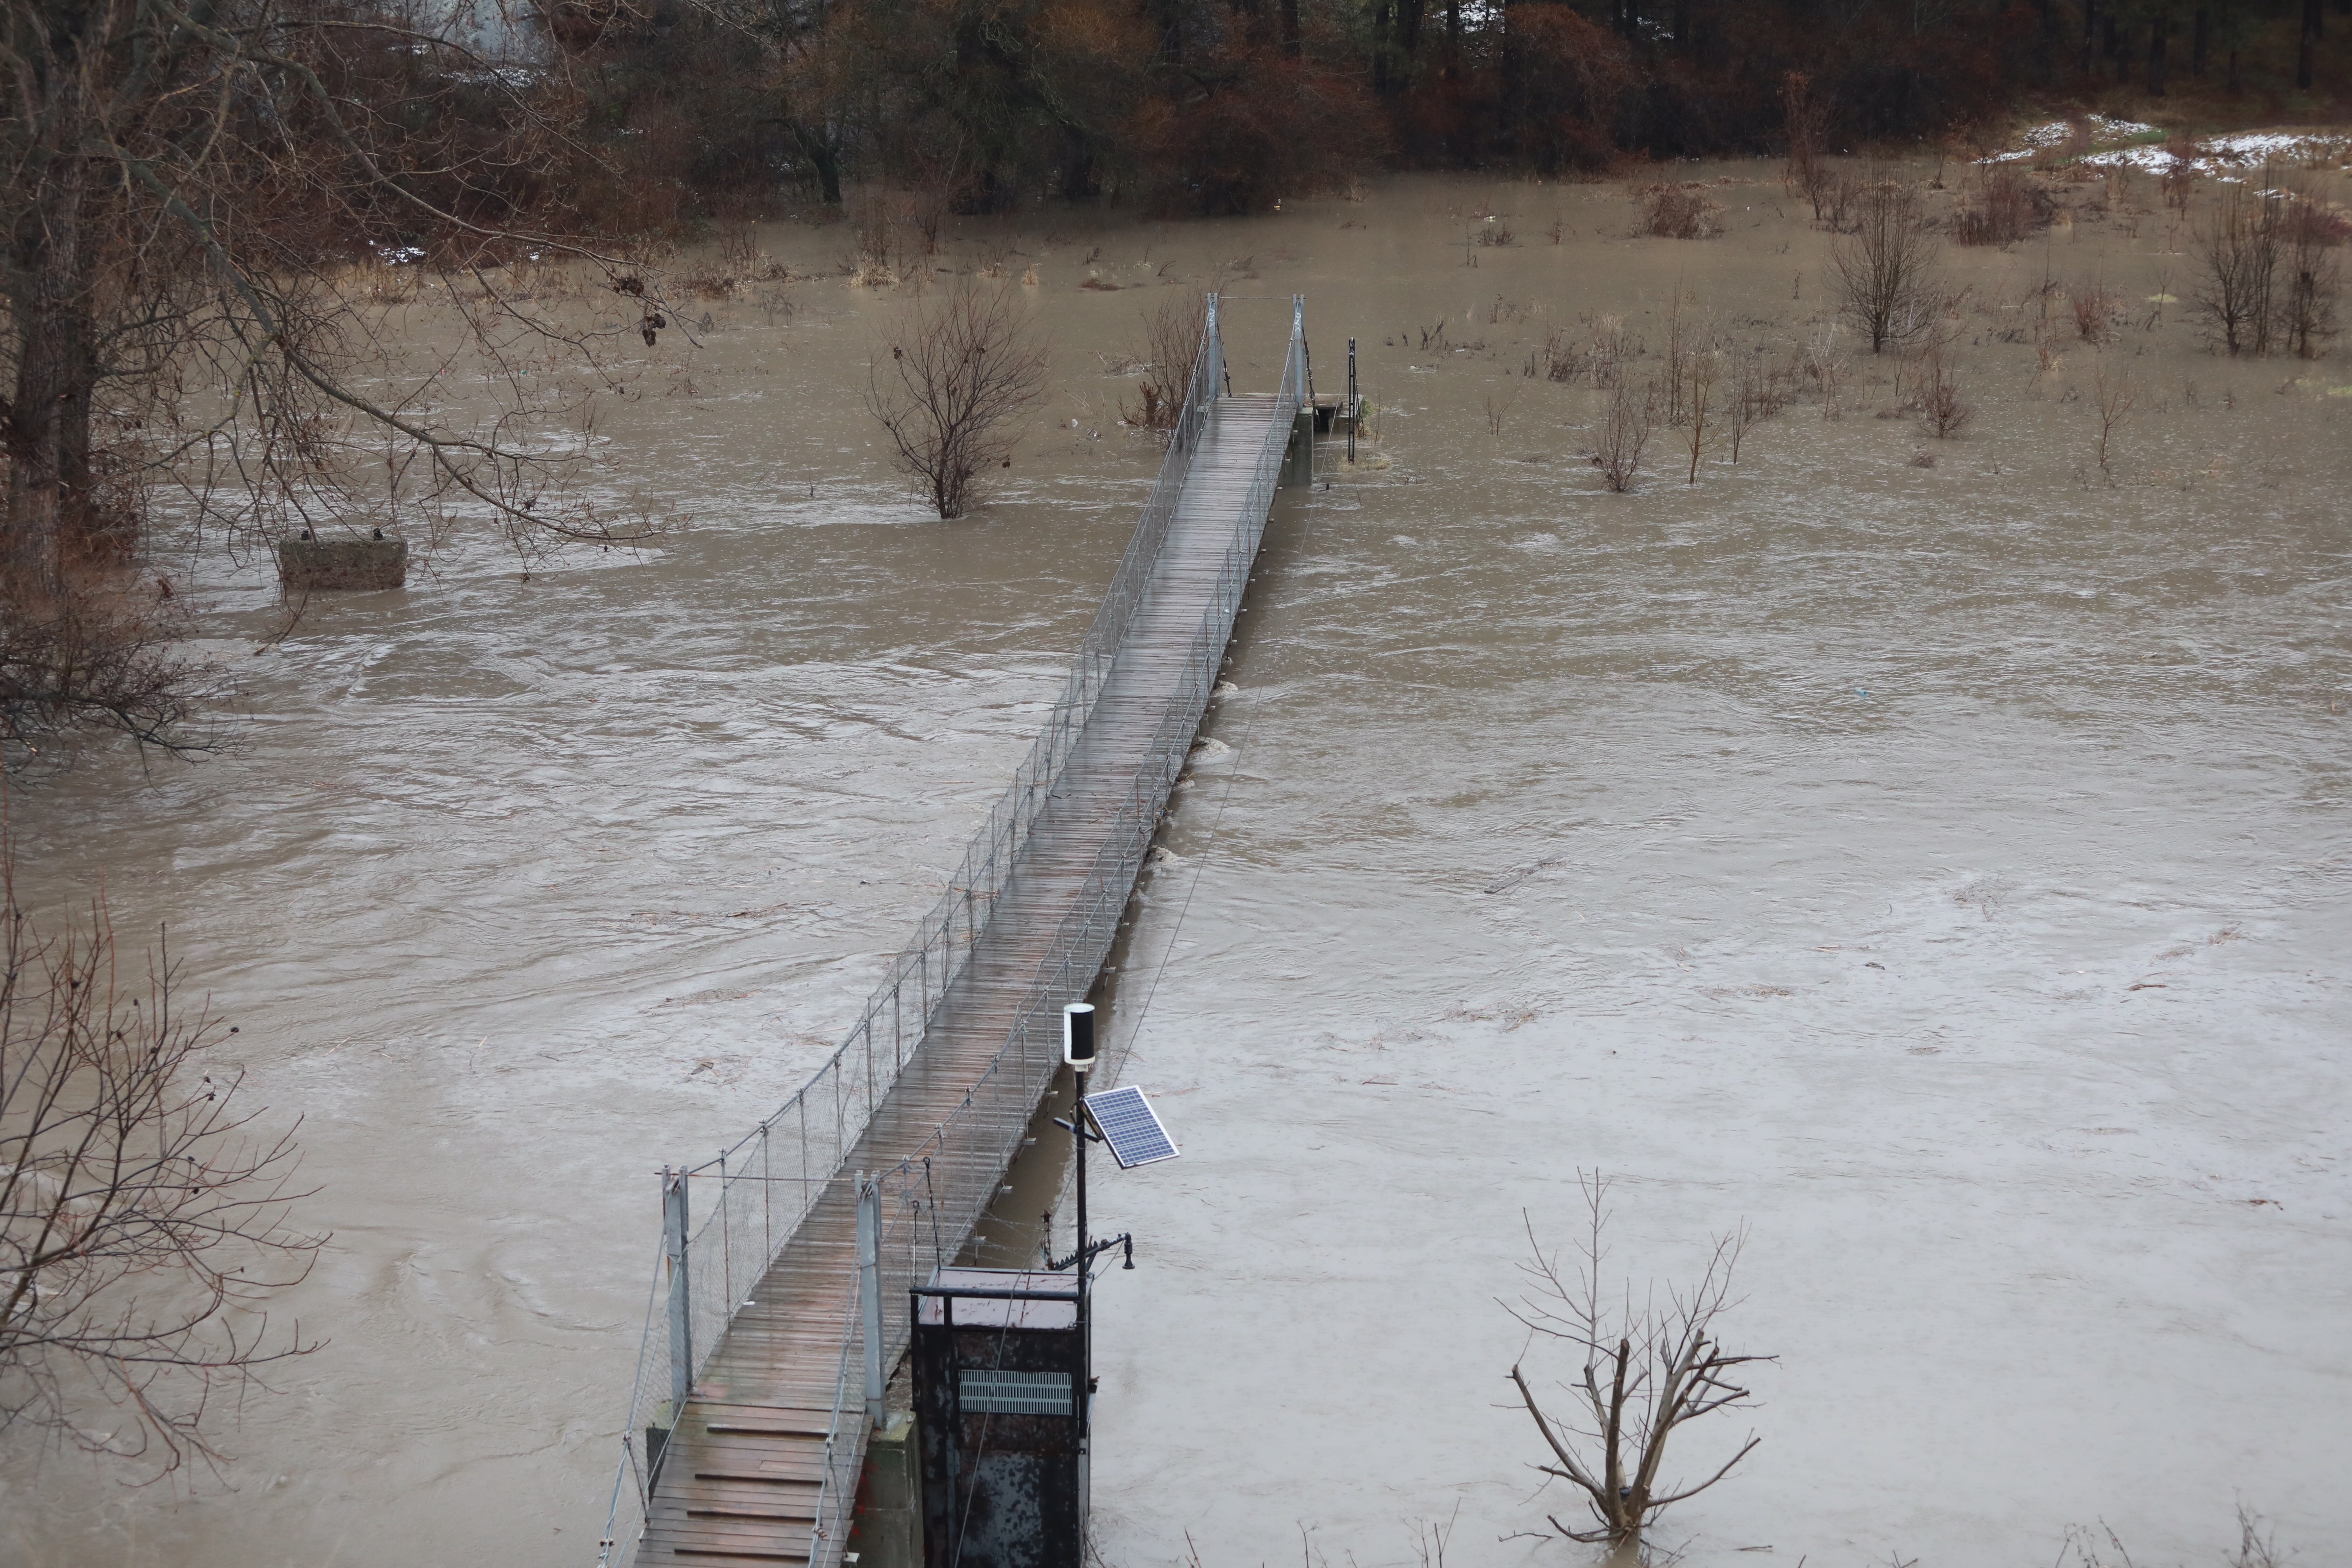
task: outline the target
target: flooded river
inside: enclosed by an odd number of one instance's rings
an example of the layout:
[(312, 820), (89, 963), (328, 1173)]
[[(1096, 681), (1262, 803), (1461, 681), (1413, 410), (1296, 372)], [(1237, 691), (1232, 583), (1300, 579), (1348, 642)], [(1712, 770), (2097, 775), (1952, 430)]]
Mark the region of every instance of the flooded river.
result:
[[(1415, 1563), (1417, 1522), (1453, 1521), (1452, 1563), (1580, 1563), (1591, 1550), (1530, 1535), (1579, 1519), (1503, 1381), (1527, 1337), (1503, 1310), (1529, 1244), (1572, 1241), (1580, 1168), (1617, 1177), (1609, 1264), (1642, 1290), (1690, 1279), (1714, 1234), (1747, 1227), (1729, 1346), (1763, 1353), (1757, 1411), (1702, 1422), (1669, 1467), (1704, 1475), (1753, 1426), (1763, 1447), (1659, 1532), (1693, 1563), (2047, 1563), (2068, 1526), (2105, 1520), (2142, 1563), (2215, 1560), (2242, 1500), (2316, 1562), (2351, 1532), (2343, 1310), (2352, 1282), (2352, 368), (2205, 354), (2180, 305), (2191, 268), (2150, 187), (2029, 246), (1948, 256), (1967, 299), (1951, 357), (1978, 416), (1956, 440), (1925, 437), (1843, 333), (1839, 419), (1809, 395), (1698, 464), (1663, 430), (1634, 495), (1607, 495), (1584, 458), (1604, 395), (1520, 373), (1548, 331), (1612, 314), (1658, 353), (1670, 305), (1781, 354), (1821, 335), (1826, 247), (1762, 164), (1708, 169), (1728, 232), (1713, 241), (1632, 240), (1622, 188), (1404, 181), (1227, 224), (1034, 226), (1003, 237), (1038, 272), (1057, 387), (991, 508), (941, 526), (904, 494), (856, 401), (871, 323), (895, 296), (831, 278), (844, 232), (775, 225), (761, 239), (801, 280), (713, 301), (699, 348), (666, 340), (637, 401), (605, 416), (594, 483), (675, 520), (665, 544), (522, 571), (487, 542), (453, 538), (403, 593), (318, 602), (283, 641), (263, 568), (213, 557), (193, 566), (205, 642), (242, 683), (231, 753), (145, 768), (106, 746), (16, 788), (10, 808), (37, 903), (105, 894), (122, 931), (168, 924), (189, 978), (233, 1021), (253, 1098), (302, 1126), (310, 1223), (334, 1238), (289, 1310), (329, 1343), (245, 1401), (223, 1480), (127, 1490), (69, 1457), (0, 1471), (0, 1559), (26, 1566), (593, 1563), (656, 1243), (657, 1166), (714, 1152), (788, 1094), (847, 1023), (1024, 750), (1148, 489), (1157, 450), (1116, 421), (1139, 315), (1172, 286), (1307, 299), (1318, 385), (1332, 390), (1351, 333), (1380, 413), (1377, 458), (1277, 508), (1228, 679), (1108, 989), (1123, 1079), (1152, 1090), (1185, 1158), (1100, 1182), (1096, 1221), (1139, 1242), (1101, 1293), (1097, 1542), (1111, 1568)], [(2042, 280), (2123, 299), (2105, 367), (2137, 389), (2102, 473), (2090, 345), (2026, 329)], [(1288, 306), (1242, 300), (1228, 316), (1236, 387), (1274, 382)]]

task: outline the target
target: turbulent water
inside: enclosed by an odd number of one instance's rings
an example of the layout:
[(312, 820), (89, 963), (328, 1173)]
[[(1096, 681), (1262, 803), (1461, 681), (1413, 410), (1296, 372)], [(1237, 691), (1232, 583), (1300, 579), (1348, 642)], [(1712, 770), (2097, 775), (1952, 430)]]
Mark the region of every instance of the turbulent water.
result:
[[(1520, 1356), (1545, 1388), (1571, 1368), (1504, 1314), (1529, 1245), (1573, 1242), (1581, 1169), (1616, 1177), (1607, 1268), (1642, 1293), (1693, 1279), (1713, 1235), (1746, 1227), (1729, 1346), (1761, 1353), (1755, 1411), (1708, 1417), (1669, 1468), (1703, 1476), (1753, 1427), (1763, 1446), (1659, 1534), (1693, 1563), (2048, 1562), (2068, 1526), (2105, 1519), (2141, 1563), (2213, 1560), (2244, 1501), (2315, 1557), (2347, 1536), (2344, 1300), (2352, 1281), (2352, 996), (2351, 638), (2352, 374), (2342, 361), (2231, 363), (2199, 351), (2166, 214), (2086, 220), (2021, 248), (1948, 258), (1969, 294), (1952, 356), (1979, 415), (1958, 440), (1923, 437), (1851, 343), (1841, 419), (1803, 400), (1698, 465), (1663, 430), (1635, 495), (1606, 495), (1583, 458), (1600, 394), (1520, 374), (1527, 348), (1586, 312), (1619, 315), (1656, 351), (1670, 296), (1749, 343), (1817, 337), (1827, 248), (1759, 166), (1733, 167), (1719, 240), (1630, 240), (1622, 189), (1405, 182), (1244, 222), (1008, 232), (1050, 325), (1058, 385), (992, 506), (961, 524), (928, 522), (890, 474), (857, 398), (871, 322), (895, 296), (823, 277), (715, 303), (699, 349), (666, 343), (644, 398), (605, 419), (596, 482), (679, 521), (662, 548), (535, 569), (460, 539), (400, 593), (317, 603), (282, 642), (262, 570), (219, 558), (194, 567), (208, 642), (243, 685), (231, 753), (146, 767), (103, 747), (15, 791), (27, 890), (47, 906), (103, 890), (123, 931), (168, 923), (189, 981), (236, 1023), (248, 1094), (300, 1126), (326, 1253), (286, 1309), (329, 1343), (245, 1400), (222, 1482), (124, 1489), (75, 1459), (8, 1453), (0, 1557), (29, 1565), (593, 1562), (650, 1272), (661, 1163), (711, 1152), (789, 1093), (846, 1023), (1025, 746), (1157, 466), (1151, 441), (1117, 425), (1118, 360), (1171, 285), (1307, 299), (1320, 387), (1358, 337), (1383, 458), (1277, 509), (1228, 679), (1108, 990), (1125, 1079), (1152, 1090), (1185, 1158), (1100, 1181), (1096, 1223), (1138, 1234), (1139, 1264), (1103, 1287), (1096, 1516), (1108, 1563), (1414, 1563), (1417, 1523), (1453, 1521), (1450, 1561), (1580, 1562), (1544, 1521), (1580, 1521), (1503, 1377)], [(2092, 351), (2066, 319), (2045, 372), (2021, 300), (2045, 278), (2126, 298), (2107, 365), (2137, 388), (2104, 475), (2093, 451)], [(1288, 307), (1240, 300), (1229, 311), (1236, 386), (1272, 382)], [(841, 232), (776, 226), (761, 240), (803, 275), (837, 256)]]

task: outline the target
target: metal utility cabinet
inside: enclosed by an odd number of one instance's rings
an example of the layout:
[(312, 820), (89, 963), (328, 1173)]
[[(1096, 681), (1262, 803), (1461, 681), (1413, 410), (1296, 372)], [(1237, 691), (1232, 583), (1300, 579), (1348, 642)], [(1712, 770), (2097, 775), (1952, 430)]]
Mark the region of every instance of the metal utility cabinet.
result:
[(1087, 1500), (1087, 1357), (1081, 1274), (947, 1268), (912, 1292), (911, 1372), (922, 1480), (922, 1531), (925, 1568), (1082, 1568)]

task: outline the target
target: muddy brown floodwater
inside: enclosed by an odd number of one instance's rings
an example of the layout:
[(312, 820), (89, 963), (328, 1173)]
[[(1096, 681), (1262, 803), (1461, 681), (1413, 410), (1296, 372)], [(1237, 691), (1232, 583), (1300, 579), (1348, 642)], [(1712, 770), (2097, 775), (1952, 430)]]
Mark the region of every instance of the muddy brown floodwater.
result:
[[(1585, 458), (1603, 395), (1520, 372), (1548, 331), (1617, 316), (1654, 374), (1672, 308), (1783, 357), (1824, 330), (1827, 247), (1762, 163), (1705, 167), (1727, 231), (1711, 241), (1633, 240), (1622, 187), (1402, 180), (1252, 219), (1178, 226), (1057, 219), (978, 238), (1036, 267), (1057, 388), (992, 506), (954, 526), (921, 516), (856, 405), (870, 323), (897, 294), (819, 276), (710, 300), (699, 347), (666, 338), (635, 399), (605, 414), (593, 483), (679, 520), (658, 551), (581, 556), (530, 577), (485, 541), (452, 538), (406, 592), (320, 603), (267, 652), (274, 590), (253, 561), (190, 560), (205, 641), (243, 680), (236, 752), (149, 769), (102, 745), (13, 793), (28, 893), (47, 907), (104, 889), (123, 931), (169, 923), (188, 974), (233, 1021), (253, 1098), (300, 1127), (328, 1252), (287, 1308), (330, 1343), (244, 1402), (222, 1482), (125, 1489), (69, 1456), (0, 1468), (0, 1560), (198, 1568), (593, 1561), (656, 1241), (657, 1166), (714, 1151), (785, 1097), (847, 1022), (1024, 749), (1149, 487), (1155, 449), (1116, 422), (1139, 314), (1176, 288), (1307, 296), (1318, 384), (1335, 388), (1352, 333), (1380, 428), (1366, 462), (1277, 510), (1223, 694), (1107, 986), (1123, 1078), (1154, 1091), (1184, 1159), (1099, 1182), (1097, 1224), (1139, 1235), (1139, 1267), (1103, 1286), (1097, 1539), (1111, 1565), (1414, 1563), (1414, 1522), (1453, 1521), (1451, 1563), (1579, 1563), (1587, 1549), (1547, 1542), (1533, 1430), (1505, 1402), (1525, 1235), (1569, 1239), (1580, 1167), (1619, 1177), (1611, 1261), (1641, 1288), (1685, 1279), (1712, 1233), (1747, 1226), (1732, 1347), (1767, 1352), (1757, 1412), (1688, 1439), (1692, 1471), (1754, 1426), (1764, 1446), (1660, 1534), (1701, 1564), (2049, 1562), (2068, 1525), (2105, 1519), (2141, 1563), (2213, 1561), (2244, 1501), (2318, 1561), (2352, 1534), (2346, 1488), (2352, 920), (2351, 364), (2212, 356), (2184, 311), (2192, 258), (2144, 178), (2028, 245), (1946, 255), (1966, 295), (1948, 362), (1978, 414), (1949, 441), (1900, 415), (1894, 367), (1839, 331), (1840, 418), (1812, 391), (1697, 466), (1662, 430), (1635, 494), (1607, 495)], [(1234, 384), (1271, 383), (1286, 307), (1234, 302)], [(761, 242), (798, 274), (834, 266), (844, 232), (775, 225)], [(2136, 395), (2101, 472), (2093, 416), (2099, 362)], [(2116, 297), (2104, 354), (2074, 331), (2070, 294)]]

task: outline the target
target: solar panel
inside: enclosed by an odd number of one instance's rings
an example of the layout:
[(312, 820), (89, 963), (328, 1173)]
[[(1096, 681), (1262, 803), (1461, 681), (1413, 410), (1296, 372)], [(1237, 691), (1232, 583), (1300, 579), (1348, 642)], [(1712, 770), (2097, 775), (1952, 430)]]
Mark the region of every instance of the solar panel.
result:
[(1179, 1152), (1140, 1088), (1130, 1086), (1085, 1097), (1085, 1107), (1122, 1170), (1178, 1156)]

